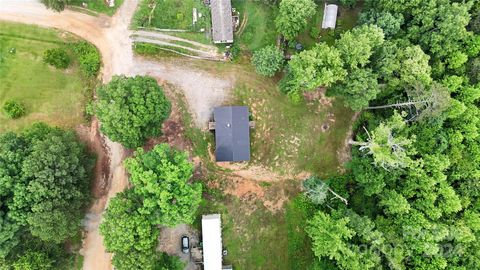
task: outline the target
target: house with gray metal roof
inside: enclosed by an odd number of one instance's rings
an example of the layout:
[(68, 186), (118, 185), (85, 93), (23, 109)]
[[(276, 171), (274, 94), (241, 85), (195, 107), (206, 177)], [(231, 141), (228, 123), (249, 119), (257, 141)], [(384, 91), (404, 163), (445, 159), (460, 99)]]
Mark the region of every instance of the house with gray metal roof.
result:
[(211, 9), (212, 27), (212, 31), (213, 39), (214, 43), (233, 43), (233, 22), (232, 11), (231, 0), (211, 0), (210, 5)]
[(218, 107), (214, 109), (216, 153), (216, 161), (229, 161), (231, 162), (246, 161), (250, 160), (250, 129), (249, 112), (248, 107), (242, 106), (228, 106), (226, 107)]

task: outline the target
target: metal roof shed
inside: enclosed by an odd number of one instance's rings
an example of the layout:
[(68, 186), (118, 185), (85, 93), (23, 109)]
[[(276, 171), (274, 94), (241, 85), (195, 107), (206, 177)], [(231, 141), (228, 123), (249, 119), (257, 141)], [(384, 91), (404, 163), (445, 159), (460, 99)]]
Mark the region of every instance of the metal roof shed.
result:
[(225, 107), (218, 107), (214, 109), (215, 132), (216, 150), (216, 161), (228, 161), (232, 162), (241, 161), (246, 161), (250, 160), (250, 137), (249, 114), (248, 108), (244, 106), (229, 106)]
[(329, 28), (331, 29), (335, 29), (337, 17), (338, 10), (338, 6), (333, 4), (325, 4), (323, 21), (322, 22), (322, 28), (325, 29)]
[(220, 214), (213, 214), (211, 215), (206, 215), (202, 216), (202, 228), (203, 250), (203, 256), (204, 270), (222, 270), (222, 249), (221, 226), (221, 221)]
[(233, 22), (232, 13), (231, 0), (211, 0), (210, 4), (211, 8), (212, 25), (213, 39), (214, 43), (233, 43)]

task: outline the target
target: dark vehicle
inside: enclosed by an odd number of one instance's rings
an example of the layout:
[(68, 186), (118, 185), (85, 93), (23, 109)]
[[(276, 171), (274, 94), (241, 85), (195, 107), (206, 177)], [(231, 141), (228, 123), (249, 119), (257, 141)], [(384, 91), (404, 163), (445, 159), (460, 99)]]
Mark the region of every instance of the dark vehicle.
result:
[(189, 244), (189, 240), (188, 236), (185, 236), (185, 235), (181, 237), (181, 244), (182, 252), (186, 254), (190, 253), (189, 252), (189, 248), (190, 248)]

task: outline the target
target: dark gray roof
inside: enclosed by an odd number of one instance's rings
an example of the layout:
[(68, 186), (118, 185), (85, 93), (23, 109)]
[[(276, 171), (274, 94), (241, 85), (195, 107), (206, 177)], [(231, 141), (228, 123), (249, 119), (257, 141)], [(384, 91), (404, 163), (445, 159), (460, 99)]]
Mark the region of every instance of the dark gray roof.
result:
[(233, 43), (233, 22), (232, 13), (231, 0), (211, 0), (211, 11), (212, 23), (213, 37), (214, 43)]
[(247, 107), (241, 106), (229, 106), (227, 107), (218, 107), (214, 109), (215, 132), (216, 148), (216, 161), (246, 161), (250, 160), (250, 144), (249, 111)]

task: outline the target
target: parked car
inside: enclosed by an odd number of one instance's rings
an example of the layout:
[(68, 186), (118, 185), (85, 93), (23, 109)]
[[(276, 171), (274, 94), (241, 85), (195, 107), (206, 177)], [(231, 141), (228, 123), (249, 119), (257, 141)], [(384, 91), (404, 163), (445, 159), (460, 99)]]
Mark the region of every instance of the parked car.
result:
[(186, 254), (190, 253), (189, 252), (190, 245), (189, 242), (189, 237), (185, 235), (184, 234), (181, 238), (181, 244), (182, 252)]

